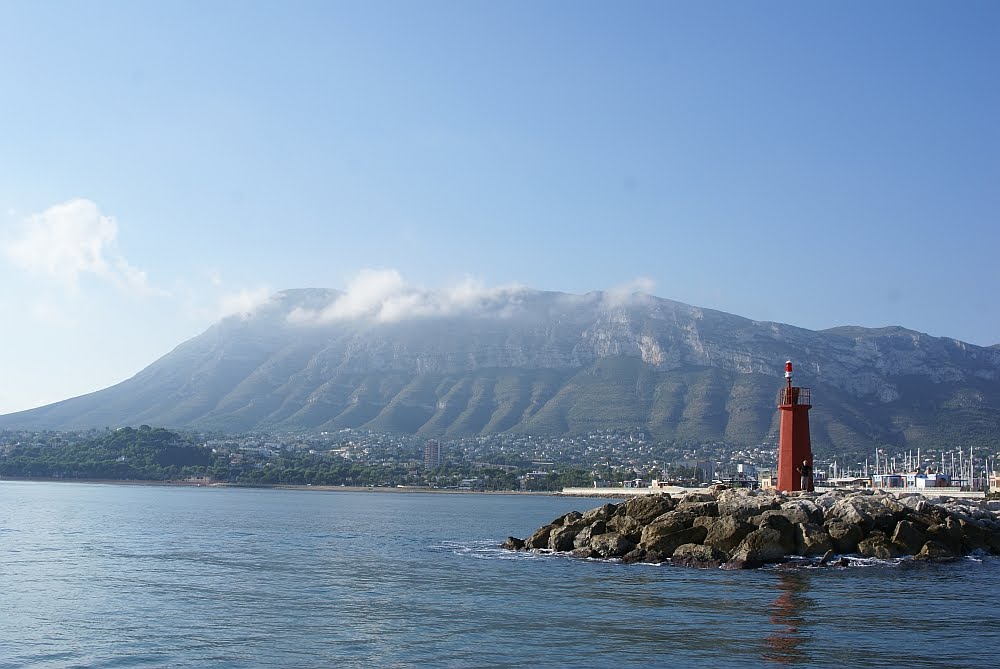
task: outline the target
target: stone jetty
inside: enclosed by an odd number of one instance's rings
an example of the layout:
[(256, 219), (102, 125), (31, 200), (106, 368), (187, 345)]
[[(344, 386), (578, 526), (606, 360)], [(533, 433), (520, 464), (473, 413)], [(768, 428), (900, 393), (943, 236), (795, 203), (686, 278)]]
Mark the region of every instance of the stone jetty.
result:
[(1000, 555), (1000, 502), (940, 499), (916, 494), (900, 496), (871, 490), (816, 493), (759, 491), (721, 486), (677, 496), (658, 494), (636, 497), (619, 504), (605, 504), (584, 513), (573, 511), (551, 521), (523, 540), (510, 536), (502, 547), (512, 550), (550, 551), (585, 558), (617, 558), (624, 562), (668, 562), (678, 565), (735, 569), (756, 568), (766, 564), (793, 561), (847, 566), (853, 556), (887, 559), (909, 556), (924, 560), (951, 559), (976, 552)]

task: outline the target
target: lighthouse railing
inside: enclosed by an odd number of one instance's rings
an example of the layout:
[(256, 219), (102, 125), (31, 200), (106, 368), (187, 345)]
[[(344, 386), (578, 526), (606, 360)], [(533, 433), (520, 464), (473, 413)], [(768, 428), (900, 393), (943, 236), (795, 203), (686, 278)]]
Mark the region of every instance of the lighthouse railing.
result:
[(811, 405), (810, 388), (794, 387), (781, 388), (778, 394), (778, 405)]

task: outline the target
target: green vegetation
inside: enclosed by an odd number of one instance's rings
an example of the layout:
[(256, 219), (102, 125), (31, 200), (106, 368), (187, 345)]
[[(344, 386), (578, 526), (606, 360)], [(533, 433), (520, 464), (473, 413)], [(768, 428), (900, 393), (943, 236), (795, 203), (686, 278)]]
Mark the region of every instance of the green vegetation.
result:
[[(137, 428), (71, 433), (52, 432), (5, 434), (0, 442), (0, 477), (143, 481), (178, 481), (186, 479), (207, 478), (217, 482), (250, 485), (427, 486), (484, 490), (515, 490), (521, 488), (521, 477), (531, 464), (515, 457), (498, 456), (493, 463), (447, 463), (427, 472), (420, 465), (422, 452), (415, 446), (393, 458), (379, 458), (375, 461), (354, 462), (329, 449), (289, 448), (257, 438), (249, 437), (214, 440), (215, 448), (204, 444), (196, 436), (144, 425)], [(593, 480), (587, 471), (565, 466), (529, 482), (530, 490), (556, 490), (569, 485), (589, 485)]]
[(137, 429), (128, 427), (80, 442), (68, 440), (57, 434), (45, 441), (9, 446), (0, 462), (0, 475), (9, 477), (141, 480), (164, 480), (194, 475), (208, 475), (215, 463), (211, 451), (197, 446), (178, 434), (162, 428), (154, 428), (144, 425)]

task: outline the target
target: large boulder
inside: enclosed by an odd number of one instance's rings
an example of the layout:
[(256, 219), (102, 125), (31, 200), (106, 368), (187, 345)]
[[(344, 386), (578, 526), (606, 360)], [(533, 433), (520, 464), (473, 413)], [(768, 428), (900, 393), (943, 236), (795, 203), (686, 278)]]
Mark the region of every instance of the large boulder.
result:
[(628, 538), (614, 532), (610, 532), (592, 537), (589, 546), (590, 550), (598, 556), (604, 558), (622, 557), (631, 551), (636, 547), (634, 542)]
[(978, 521), (989, 520), (993, 518), (992, 514), (977, 503), (967, 500), (951, 500), (942, 505), (945, 511), (957, 520)]
[(609, 520), (606, 524), (608, 530), (629, 537), (633, 542), (637, 542), (642, 534), (644, 525), (637, 521), (634, 517), (626, 515), (617, 515)]
[(850, 497), (839, 500), (824, 513), (829, 521), (838, 520), (844, 523), (860, 527), (866, 533), (874, 529), (874, 522), (867, 509), (872, 505), (859, 501), (861, 497)]
[(722, 516), (715, 518), (708, 517), (696, 519), (695, 526), (700, 525), (706, 528), (707, 533), (703, 543), (716, 549), (728, 553), (734, 550), (750, 532), (754, 530), (754, 526), (743, 520), (730, 516)]
[(657, 564), (662, 563), (667, 560), (670, 556), (665, 556), (655, 551), (646, 551), (645, 556), (642, 562), (649, 563), (653, 563)]
[(780, 508), (780, 512), (793, 523), (808, 524), (806, 523), (822, 524), (824, 517), (823, 511), (816, 503), (809, 499), (803, 498), (798, 498), (782, 503)]
[(565, 526), (565, 525), (551, 530), (548, 541), (548, 548), (555, 551), (562, 552), (574, 550), (575, 546), (574, 541), (578, 533), (583, 529), (578, 525), (573, 525)]
[(760, 515), (759, 528), (776, 530), (779, 533), (781, 546), (785, 555), (798, 554), (798, 533), (796, 528), (796, 524), (791, 523), (779, 510), (772, 510)]
[(900, 548), (903, 553), (909, 555), (915, 555), (920, 552), (927, 540), (923, 532), (913, 523), (907, 520), (903, 520), (898, 522), (894, 532), (891, 538), (892, 543)]
[(937, 542), (945, 546), (956, 555), (962, 552), (963, 537), (960, 523), (949, 516), (944, 522), (936, 524), (929, 527), (925, 533), (928, 540)]
[(852, 494), (847, 490), (834, 489), (819, 495), (811, 499), (815, 505), (825, 513), (841, 500)]
[(939, 542), (931, 540), (926, 542), (914, 559), (936, 561), (952, 559), (956, 557), (956, 553), (949, 547)]
[(878, 495), (858, 493), (842, 499), (824, 512), (827, 520), (838, 519), (846, 523), (859, 525), (866, 534), (876, 529), (886, 532), (892, 532), (897, 521), (902, 518), (906, 510), (903, 505), (883, 494)]
[(905, 515), (904, 520), (913, 523), (916, 528), (924, 534), (930, 526), (946, 522), (948, 516), (943, 510), (934, 508), (926, 505), (922, 511), (911, 511)]
[(990, 532), (984, 525), (982, 521), (978, 520), (959, 519), (958, 523), (962, 533), (962, 546), (963, 552), (988, 552), (991, 548), (991, 539)]
[(911, 512), (918, 513), (922, 513), (928, 508), (929, 504), (924, 496), (916, 493), (902, 494), (898, 499), (900, 503), (904, 506)]
[(659, 516), (670, 511), (675, 508), (676, 504), (669, 494), (663, 493), (650, 495), (640, 495), (626, 501), (619, 509), (618, 514), (628, 516), (632, 518), (642, 525), (646, 525)]
[(551, 524), (543, 526), (537, 530), (529, 537), (525, 541), (525, 549), (543, 549), (548, 548), (550, 533), (557, 527), (562, 527), (561, 523), (558, 525)]
[(680, 518), (670, 518), (668, 513), (663, 519), (646, 526), (642, 531), (640, 540), (640, 544), (644, 546), (650, 546), (664, 536), (670, 535), (685, 529), (688, 527)]
[(647, 561), (647, 551), (637, 547), (627, 553), (621, 557), (622, 563), (630, 564)]
[(989, 542), (990, 550), (994, 555), (1000, 555), (1000, 523), (994, 523), (990, 530)]
[(690, 503), (711, 502), (716, 500), (716, 493), (709, 490), (703, 491), (688, 491), (681, 496), (678, 501), (680, 503)]
[(823, 555), (833, 550), (833, 541), (823, 527), (815, 523), (799, 523), (795, 525), (796, 531), (796, 554), (804, 556), (808, 556)]
[(832, 520), (825, 524), (825, 528), (833, 543), (834, 550), (841, 554), (854, 553), (858, 551), (858, 544), (865, 537), (861, 527), (839, 520)]
[(525, 546), (524, 540), (512, 536), (508, 536), (507, 539), (500, 547), (509, 550), (523, 550)]
[(582, 514), (577, 511), (572, 511), (562, 516), (562, 523), (564, 526), (575, 525), (582, 526), (588, 524), (587, 522), (582, 522)]
[(902, 504), (898, 498), (895, 495), (887, 493), (880, 498), (881, 503), (891, 514), (894, 519), (892, 525), (899, 520), (905, 518), (910, 511), (906, 505)]
[(607, 521), (617, 513), (619, 505), (609, 503), (589, 510), (582, 515), (581, 520), (590, 526), (596, 521)]
[(587, 547), (592, 537), (597, 535), (604, 534), (608, 532), (605, 521), (597, 520), (592, 525), (582, 528), (577, 534), (574, 539), (574, 548), (578, 548)]
[(735, 488), (720, 492), (717, 499), (719, 516), (733, 516), (744, 520), (761, 514), (765, 511), (780, 508), (781, 501), (776, 493), (766, 493), (743, 488)]
[(730, 561), (741, 568), (750, 568), (762, 566), (769, 563), (780, 562), (786, 558), (781, 542), (781, 535), (777, 530), (766, 528), (760, 528), (747, 535), (731, 556)]
[(689, 510), (674, 510), (656, 517), (649, 525), (657, 525), (665, 523), (680, 524), (685, 528), (693, 526), (694, 522), (700, 517)]
[(671, 557), (671, 563), (675, 565), (688, 566), (702, 568), (718, 567), (729, 558), (727, 554), (711, 546), (688, 543), (677, 547)]
[(719, 515), (718, 510), (718, 505), (716, 500), (701, 502), (682, 502), (676, 507), (676, 511), (681, 512), (687, 511), (692, 513), (697, 517), (716, 517)]
[(689, 543), (701, 544), (704, 540), (707, 534), (707, 530), (703, 527), (691, 527), (672, 533), (658, 536), (647, 542), (640, 543), (640, 547), (648, 551), (654, 552), (661, 555), (670, 556), (679, 546)]
[(880, 559), (889, 559), (901, 557), (902, 553), (899, 547), (894, 544), (880, 531), (873, 531), (869, 537), (858, 543), (858, 551), (863, 555)]

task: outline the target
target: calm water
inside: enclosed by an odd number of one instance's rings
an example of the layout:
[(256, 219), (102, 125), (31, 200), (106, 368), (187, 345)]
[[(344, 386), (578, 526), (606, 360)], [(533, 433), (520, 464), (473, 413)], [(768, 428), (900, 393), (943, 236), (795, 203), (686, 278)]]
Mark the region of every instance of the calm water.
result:
[(509, 534), (524, 536), (567, 510), (596, 507), (597, 501), (548, 497), (137, 487), (0, 481), (0, 667), (408, 667), (497, 667), (546, 665), (562, 667), (712, 667), (745, 665), (932, 667), (995, 666), (1000, 640), (996, 618), (1000, 560), (966, 561), (951, 565), (905, 565), (787, 571), (732, 572), (596, 562), (502, 552), (494, 547)]

